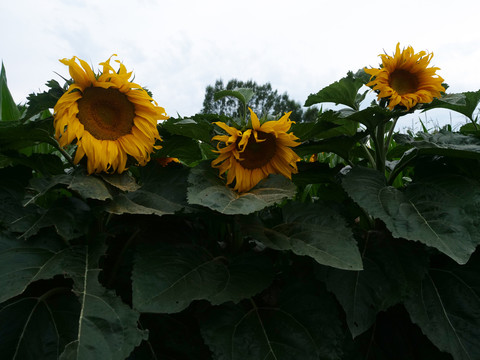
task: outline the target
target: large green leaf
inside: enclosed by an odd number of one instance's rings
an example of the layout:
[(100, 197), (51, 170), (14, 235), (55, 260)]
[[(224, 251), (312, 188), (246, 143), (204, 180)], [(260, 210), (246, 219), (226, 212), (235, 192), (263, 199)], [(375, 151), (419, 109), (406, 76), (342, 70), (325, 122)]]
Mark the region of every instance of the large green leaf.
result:
[(0, 150), (3, 151), (7, 149), (21, 149), (44, 143), (49, 144), (58, 148), (58, 144), (53, 137), (53, 129), (52, 120), (50, 117), (49, 119), (39, 120), (33, 122), (21, 123), (17, 121), (0, 122)]
[(341, 112), (329, 110), (321, 112), (315, 122), (301, 122), (293, 124), (291, 130), (302, 142), (312, 139), (325, 139), (342, 136), (352, 136), (356, 134), (358, 127), (358, 123), (345, 118)]
[(462, 158), (480, 159), (480, 140), (478, 137), (445, 131), (442, 130), (433, 134), (423, 133), (417, 133), (415, 138), (405, 134), (397, 134), (394, 138), (399, 146), (395, 147), (389, 154), (389, 156), (396, 157), (400, 156), (408, 148), (414, 148), (418, 150), (418, 155), (437, 155)]
[(201, 205), (224, 214), (247, 214), (255, 212), (294, 196), (296, 191), (295, 185), (289, 180), (281, 175), (271, 175), (266, 179), (262, 180), (259, 184), (249, 191), (245, 193), (240, 194), (225, 185), (225, 183), (215, 174), (216, 170), (211, 169), (208, 162), (192, 169), (188, 180), (190, 184), (188, 188), (188, 202), (191, 204)]
[(64, 258), (68, 256), (69, 251), (60, 240), (48, 235), (28, 241), (21, 240), (5, 234), (0, 233), (0, 287), (2, 290), (0, 293), (0, 303), (20, 294), (26, 289), (29, 284), (35, 281), (43, 279), (49, 279), (55, 276), (63, 273), (63, 264)]
[(378, 313), (401, 301), (407, 296), (411, 294), (421, 282), (427, 267), (427, 258), (425, 252), (414, 244), (391, 239), (374, 239), (372, 234), (362, 253), (364, 269), (358, 272), (346, 271), (331, 268), (327, 269), (324, 280), (329, 291), (333, 292), (344, 309), (348, 326), (352, 336), (356, 337), (370, 328), (375, 321)]
[(100, 174), (101, 178), (106, 182), (111, 185), (125, 192), (134, 191), (139, 189), (140, 185), (136, 181), (136, 180), (130, 173), (126, 171), (120, 174), (115, 173), (113, 174), (106, 174), (104, 173)]
[(410, 240), (419, 241), (444, 253), (460, 264), (466, 263), (480, 241), (480, 185), (478, 181), (464, 177), (446, 174), (437, 176), (433, 178), (411, 183), (403, 192), (385, 184), (385, 178), (380, 172), (371, 169), (356, 167), (351, 170), (343, 180), (343, 186), (351, 198), (373, 217), (381, 219), (396, 238), (404, 238)]
[(22, 297), (0, 305), (0, 351), (2, 359), (17, 360), (31, 360), (40, 359), (57, 360), (62, 352), (66, 344), (75, 339), (78, 328), (78, 318), (80, 311), (80, 306), (74, 295), (66, 292), (69, 288), (55, 288), (45, 292), (39, 296)]
[(23, 207), (22, 202), (25, 196), (25, 188), (28, 184), (32, 175), (32, 170), (24, 166), (10, 166), (5, 168), (0, 168), (0, 224), (7, 228), (25, 216), (26, 216), (30, 209)]
[(207, 344), (212, 351), (215, 360), (259, 359), (272, 360), (304, 360), (315, 359), (336, 360), (341, 358), (340, 344), (344, 335), (341, 329), (340, 321), (333, 299), (323, 288), (313, 284), (305, 283), (295, 283), (279, 295), (277, 306), (261, 306), (253, 303), (250, 309), (244, 306), (228, 304), (212, 308), (200, 323), (202, 334)]
[(464, 115), (473, 121), (475, 118), (473, 115), (475, 111), (480, 100), (480, 90), (473, 92), (465, 92), (458, 94), (449, 94), (439, 99), (434, 99), (431, 103), (423, 105), (422, 109), (425, 111), (432, 109), (439, 108), (443, 108), (452, 110), (460, 113)]
[(227, 270), (229, 275), (222, 290), (208, 300), (214, 305), (219, 305), (226, 302), (231, 301), (236, 303), (251, 296), (255, 295), (269, 286), (274, 277), (274, 272), (273, 265), (269, 257), (248, 253), (244, 253), (228, 261)]
[(194, 118), (182, 119), (171, 118), (161, 123), (160, 127), (166, 130), (170, 133), (174, 135), (178, 135), (202, 141), (203, 142), (210, 143), (212, 137), (213, 125), (207, 120), (201, 116), (197, 114)]
[(152, 214), (160, 216), (167, 214), (172, 214), (187, 208), (186, 195), (188, 169), (180, 166), (176, 167), (171, 166), (163, 167), (153, 161), (149, 164), (140, 170), (140, 175), (141, 187), (134, 191), (119, 194), (110, 202), (106, 206), (106, 210), (110, 213), (119, 215), (122, 214)]
[(31, 188), (39, 193), (29, 201), (35, 201), (35, 199), (45, 194), (47, 191), (60, 184), (66, 185), (69, 190), (76, 192), (85, 199), (91, 199), (102, 200), (111, 199), (112, 197), (105, 183), (98, 177), (94, 175), (88, 175), (83, 169), (79, 169), (71, 174), (64, 174), (51, 177), (41, 177), (32, 179), (30, 183)]
[(44, 176), (51, 176), (60, 174), (64, 172), (64, 164), (59, 156), (51, 154), (33, 152), (31, 155), (27, 156), (22, 153), (14, 151), (9, 151), (0, 155), (0, 168), (9, 166), (22, 165), (32, 169)]
[(362, 139), (367, 135), (363, 132), (359, 132), (353, 136), (339, 136), (318, 140), (311, 140), (303, 143), (295, 148), (295, 152), (300, 156), (308, 156), (313, 154), (317, 154), (323, 152), (328, 153), (332, 153), (336, 154), (345, 159), (350, 159), (350, 153), (354, 147)]
[(18, 120), (20, 117), (20, 112), (17, 106), (14, 101), (12, 96), (8, 88), (7, 83), (6, 73), (3, 62), (2, 63), (0, 74), (0, 121), (9, 121)]
[(432, 268), (421, 284), (417, 288), (415, 293), (405, 304), (413, 322), (419, 325), (422, 330), (439, 349), (451, 353), (455, 360), (471, 360), (480, 358), (480, 299), (480, 257), (477, 253), (470, 260), (467, 265), (461, 266), (454, 264), (444, 267)]
[(408, 114), (406, 112), (397, 110), (392, 111), (383, 107), (375, 105), (376, 106), (371, 106), (361, 110), (353, 112), (343, 111), (341, 114), (347, 119), (351, 121), (359, 122), (366, 126), (369, 131), (373, 131), (377, 126), (381, 124), (385, 124), (393, 118)]
[(54, 227), (58, 234), (66, 240), (71, 240), (87, 234), (91, 222), (93, 218), (90, 207), (80, 199), (72, 197), (62, 197), (55, 201), (48, 209), (38, 208), (36, 212), (32, 211), (26, 212), (22, 218), (18, 219), (10, 225), (10, 230), (24, 233), (20, 236), (24, 239), (27, 239), (36, 234), (42, 229), (50, 227)]
[(155, 153), (156, 157), (171, 157), (181, 159), (182, 162), (189, 165), (194, 163), (202, 159), (202, 155), (199, 148), (199, 142), (194, 139), (188, 137), (177, 135), (167, 137), (163, 137), (162, 148)]
[(260, 225), (251, 223), (244, 226), (245, 235), (251, 236), (268, 247), (277, 250), (289, 250), (298, 255), (311, 257), (321, 264), (347, 270), (362, 270), (362, 263), (359, 251), (351, 230), (346, 224), (341, 215), (326, 206), (318, 204), (304, 204), (297, 203), (288, 205), (283, 208), (283, 223), (271, 228), (266, 228)]
[(133, 307), (142, 312), (170, 313), (180, 311), (187, 307), (192, 300), (209, 298), (222, 290), (227, 279), (228, 275), (224, 265), (220, 260), (212, 257), (204, 248), (159, 246), (154, 249), (147, 248), (139, 249), (136, 253), (132, 276), (133, 282)]
[(359, 99), (357, 96), (358, 91), (364, 84), (362, 79), (355, 77), (353, 73), (349, 72), (346, 77), (343, 78), (338, 81), (331, 84), (321, 90), (316, 94), (311, 94), (307, 99), (304, 106), (310, 106), (315, 104), (329, 102), (337, 104), (342, 104), (348, 106), (353, 109), (358, 110), (359, 108)]
[(194, 300), (208, 300), (215, 304), (231, 301), (237, 302), (243, 299), (254, 295), (267, 287), (273, 278), (273, 271), (271, 262), (267, 259), (260, 256), (245, 255), (230, 259), (219, 257), (214, 257), (203, 248), (188, 246), (173, 246), (159, 245), (154, 247), (146, 247), (138, 249), (135, 258), (134, 268), (132, 276), (133, 282), (133, 304), (136, 309), (143, 312), (168, 313), (178, 312), (184, 309)]
[(66, 89), (62, 88), (58, 82), (54, 80), (49, 80), (46, 84), (48, 91), (36, 94), (34, 92), (27, 97), (28, 103), (27, 111), (23, 117), (26, 119), (28, 119), (40, 113), (49, 113), (50, 109), (53, 109), (57, 102), (60, 97), (64, 94), (65, 90)]
[(60, 357), (61, 360), (74, 359), (78, 360), (89, 359), (125, 359), (147, 334), (137, 328), (139, 314), (133, 310), (111, 291), (104, 288), (98, 281), (98, 276), (100, 272), (99, 263), (100, 258), (104, 253), (104, 247), (101, 243), (101, 239), (97, 238), (91, 246), (71, 247), (72, 255), (71, 261), (64, 264), (66, 273), (74, 280), (74, 293), (78, 296), (81, 306), (77, 332), (74, 340), (67, 344), (64, 351)]

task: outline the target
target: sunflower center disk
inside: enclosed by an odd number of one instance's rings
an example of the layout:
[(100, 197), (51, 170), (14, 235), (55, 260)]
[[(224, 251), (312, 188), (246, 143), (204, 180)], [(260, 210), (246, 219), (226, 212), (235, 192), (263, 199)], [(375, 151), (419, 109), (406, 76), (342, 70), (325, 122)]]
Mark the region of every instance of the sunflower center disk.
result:
[(239, 161), (242, 166), (247, 169), (253, 169), (260, 168), (268, 163), (275, 154), (276, 148), (276, 139), (275, 135), (258, 131), (257, 134), (259, 140), (265, 140), (263, 141), (257, 142), (253, 134), (250, 137), (247, 144), (244, 149), (241, 155), (242, 160)]
[(104, 140), (115, 140), (130, 133), (132, 128), (135, 115), (135, 110), (134, 105), (130, 102), (125, 94), (114, 88), (89, 87), (84, 90), (82, 98), (78, 102), (79, 111), (77, 115), (80, 122), (84, 125), (85, 129), (97, 139)]
[(418, 89), (418, 80), (416, 75), (409, 72), (405, 70), (394, 70), (390, 75), (390, 84), (393, 89), (400, 95), (411, 93), (415, 93)]

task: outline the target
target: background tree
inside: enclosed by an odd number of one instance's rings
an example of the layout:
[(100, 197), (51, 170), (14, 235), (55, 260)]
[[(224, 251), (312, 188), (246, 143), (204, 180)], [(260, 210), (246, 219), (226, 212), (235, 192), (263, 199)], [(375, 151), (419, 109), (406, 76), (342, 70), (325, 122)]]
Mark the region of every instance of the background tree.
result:
[(288, 93), (279, 94), (277, 90), (273, 90), (271, 84), (267, 83), (260, 85), (251, 80), (245, 82), (235, 79), (231, 79), (225, 86), (222, 80), (217, 80), (214, 86), (207, 86), (201, 114), (211, 113), (233, 117), (240, 117), (244, 108), (237, 99), (230, 97), (225, 97), (216, 101), (214, 99), (215, 93), (224, 90), (233, 90), (237, 88), (249, 88), (254, 91), (254, 95), (248, 104), (259, 116), (270, 115), (282, 115), (286, 112), (293, 111), (290, 117), (291, 121), (302, 122), (314, 121), (318, 112), (316, 108), (303, 109), (301, 104), (289, 98)]

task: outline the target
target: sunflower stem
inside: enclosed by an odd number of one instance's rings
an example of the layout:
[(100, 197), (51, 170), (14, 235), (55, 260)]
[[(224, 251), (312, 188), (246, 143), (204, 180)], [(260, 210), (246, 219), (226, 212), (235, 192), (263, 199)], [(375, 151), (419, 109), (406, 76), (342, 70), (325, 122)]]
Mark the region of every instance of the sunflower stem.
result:
[(383, 173), (384, 175), (385, 171), (385, 160), (386, 162), (385, 155), (385, 123), (382, 123), (378, 125), (376, 129), (376, 133), (374, 137), (375, 141), (376, 153), (376, 169)]
[(393, 123), (390, 129), (389, 130), (385, 147), (385, 153), (387, 153), (390, 147), (393, 135), (394, 130), (396, 125), (399, 118), (398, 116), (393, 119)]
[[(57, 142), (58, 147), (57, 145), (56, 147), (57, 149), (65, 158), (72, 166), (75, 166), (73, 159)], [(51, 138), (55, 140), (57, 139)]]
[(376, 164), (375, 160), (371, 154), (369, 150), (366, 146), (365, 144), (361, 143), (362, 148), (363, 148), (366, 155), (370, 163), (373, 168), (376, 168)]

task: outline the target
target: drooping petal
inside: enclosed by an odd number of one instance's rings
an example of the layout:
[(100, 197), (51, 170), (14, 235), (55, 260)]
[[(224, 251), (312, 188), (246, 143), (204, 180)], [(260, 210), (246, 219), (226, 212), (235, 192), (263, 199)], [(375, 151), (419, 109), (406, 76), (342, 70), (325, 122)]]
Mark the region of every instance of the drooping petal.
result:
[(299, 145), (298, 138), (288, 132), (292, 123), (288, 118), (290, 113), (285, 114), (281, 119), (274, 121), (269, 121), (261, 125), (255, 113), (251, 109), (251, 128), (241, 131), (220, 122), (216, 124), (230, 135), (216, 135), (211, 139), (218, 141), (217, 148), (218, 157), (212, 161), (211, 166), (218, 169), (220, 177), (226, 173), (226, 185), (233, 185), (233, 189), (241, 193), (248, 191), (271, 174), (281, 174), (289, 178), (298, 171), (295, 163), (301, 160), (290, 147)]

